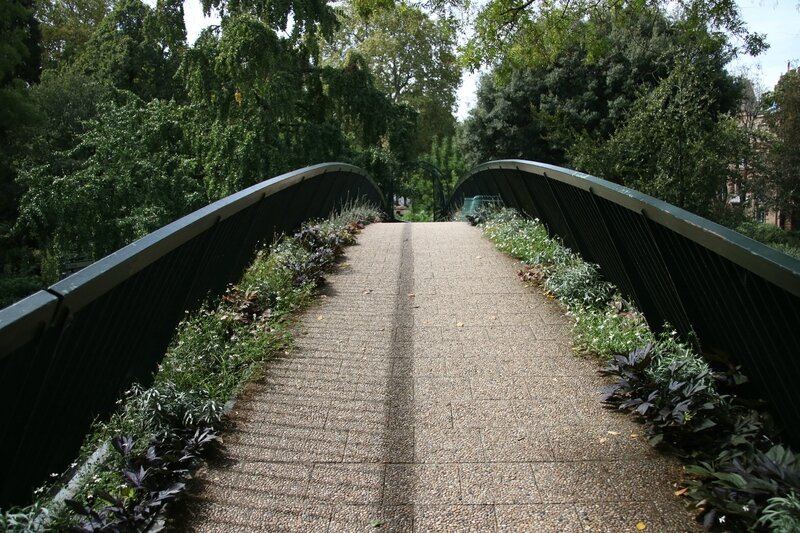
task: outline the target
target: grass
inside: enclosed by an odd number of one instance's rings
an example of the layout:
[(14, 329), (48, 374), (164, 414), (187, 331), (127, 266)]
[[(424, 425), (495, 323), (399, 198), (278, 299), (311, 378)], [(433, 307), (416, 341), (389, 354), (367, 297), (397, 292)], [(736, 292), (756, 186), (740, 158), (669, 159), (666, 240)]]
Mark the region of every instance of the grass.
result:
[[(149, 388), (135, 385), (120, 397), (118, 410), (107, 420), (95, 422), (73, 467), (83, 463), (99, 449), (113, 449), (109, 444), (123, 438), (130, 439), (130, 451), (105, 453), (82, 481), (69, 505), (53, 499), (57, 485), (43, 486), (37, 491), (35, 504), (23, 509), (11, 509), (0, 513), (0, 530), (13, 532), (64, 529), (87, 522), (80, 512), (95, 513), (110, 529), (139, 530), (162, 514), (163, 504), (177, 497), (147, 482), (133, 482), (130, 478), (137, 465), (148, 464), (147, 471), (157, 473), (172, 487), (179, 487), (188, 475), (187, 464), (193, 469), (198, 463), (192, 455), (186, 465), (174, 459), (165, 449), (178, 443), (178, 449), (202, 434), (210, 437), (192, 451), (199, 453), (214, 441), (214, 433), (222, 427), (225, 408), (244, 384), (262, 371), (264, 362), (275, 355), (290, 350), (292, 345), (291, 325), (294, 313), (312, 302), (317, 289), (345, 246), (354, 243), (356, 234), (364, 225), (379, 219), (379, 213), (367, 205), (352, 205), (326, 220), (308, 223), (295, 235), (281, 238), (271, 245), (258, 251), (253, 262), (238, 283), (229, 287), (221, 298), (208, 302), (181, 322)], [(151, 514), (148, 502), (157, 502), (157, 510)]]

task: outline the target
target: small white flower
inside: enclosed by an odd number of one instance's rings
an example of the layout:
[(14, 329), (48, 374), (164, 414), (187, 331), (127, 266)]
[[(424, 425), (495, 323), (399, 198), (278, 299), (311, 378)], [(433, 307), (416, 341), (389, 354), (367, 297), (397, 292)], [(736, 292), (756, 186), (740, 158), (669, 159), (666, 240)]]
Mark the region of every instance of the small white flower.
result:
[(750, 510), (748, 505), (744, 505), (743, 504), (742, 509), (744, 512), (749, 512)]
[(721, 516), (720, 516), (718, 520), (720, 524), (724, 524), (725, 522), (726, 517), (723, 515)]

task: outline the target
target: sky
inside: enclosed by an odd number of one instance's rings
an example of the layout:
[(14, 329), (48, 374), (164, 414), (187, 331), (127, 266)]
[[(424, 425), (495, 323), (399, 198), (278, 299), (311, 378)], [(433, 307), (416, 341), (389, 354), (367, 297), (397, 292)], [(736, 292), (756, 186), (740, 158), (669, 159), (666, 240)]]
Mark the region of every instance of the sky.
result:
[(737, 73), (742, 68), (750, 70), (751, 78), (759, 78), (763, 85), (763, 90), (771, 90), (775, 86), (781, 75), (787, 71), (787, 63), (791, 63), (793, 68), (800, 66), (800, 0), (738, 0), (741, 14), (750, 31), (766, 34), (770, 48), (764, 53), (755, 58), (747, 56), (738, 58), (730, 67), (731, 72)]
[[(787, 63), (791, 63), (792, 67), (800, 66), (800, 0), (737, 0), (741, 14), (750, 31), (766, 34), (770, 48), (758, 57), (740, 57), (728, 67), (734, 73), (747, 72), (748, 77), (760, 81), (763, 91), (772, 89), (780, 77), (787, 69)], [(207, 18), (203, 16), (200, 0), (185, 0), (184, 5), (188, 42), (193, 42), (205, 26), (218, 23), (218, 17)], [(462, 74), (462, 83), (458, 90), (457, 97), (458, 108), (456, 115), (459, 120), (466, 119), (469, 111), (475, 104), (475, 95), (479, 74), (466, 71)]]

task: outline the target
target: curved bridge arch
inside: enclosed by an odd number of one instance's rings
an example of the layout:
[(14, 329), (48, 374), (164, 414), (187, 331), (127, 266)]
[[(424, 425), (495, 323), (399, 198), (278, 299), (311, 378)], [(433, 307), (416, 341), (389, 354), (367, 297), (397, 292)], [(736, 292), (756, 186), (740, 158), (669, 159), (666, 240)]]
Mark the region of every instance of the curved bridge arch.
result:
[(772, 403), (791, 442), (800, 443), (800, 403), (797, 390), (800, 374), (800, 263), (795, 259), (722, 226), (650, 196), (583, 173), (543, 163), (519, 160), (501, 160), (480, 164), (460, 179), (447, 203), (450, 212), (462, 205), (464, 198), (479, 195), (499, 195), (504, 203), (542, 221), (551, 233), (584, 258), (599, 265), (605, 277), (635, 302), (655, 330), (667, 321), (685, 338), (693, 330), (706, 353), (730, 359), (741, 364), (762, 395)]

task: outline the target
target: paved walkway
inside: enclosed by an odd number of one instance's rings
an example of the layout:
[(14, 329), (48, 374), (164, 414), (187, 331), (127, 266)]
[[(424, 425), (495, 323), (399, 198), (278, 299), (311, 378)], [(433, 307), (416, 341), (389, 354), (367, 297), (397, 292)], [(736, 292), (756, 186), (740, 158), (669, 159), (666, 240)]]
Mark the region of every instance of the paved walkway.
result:
[(462, 223), (370, 225), (347, 253), (345, 265), (330, 278), (326, 296), (301, 319), (296, 352), (271, 363), (265, 378), (250, 387), (232, 413), (235, 429), (225, 437), (227, 463), (201, 472), (198, 510), (190, 529), (203, 532), (256, 531), (528, 531), (637, 531), (637, 524), (653, 532), (694, 531), (696, 526), (672, 491), (681, 471), (679, 464), (658, 456), (638, 434), (641, 428), (623, 415), (604, 410), (597, 401), (601, 383), (595, 363), (571, 355), (566, 337), (567, 322), (559, 306), (517, 281), (515, 262), (496, 251), (478, 230)]

